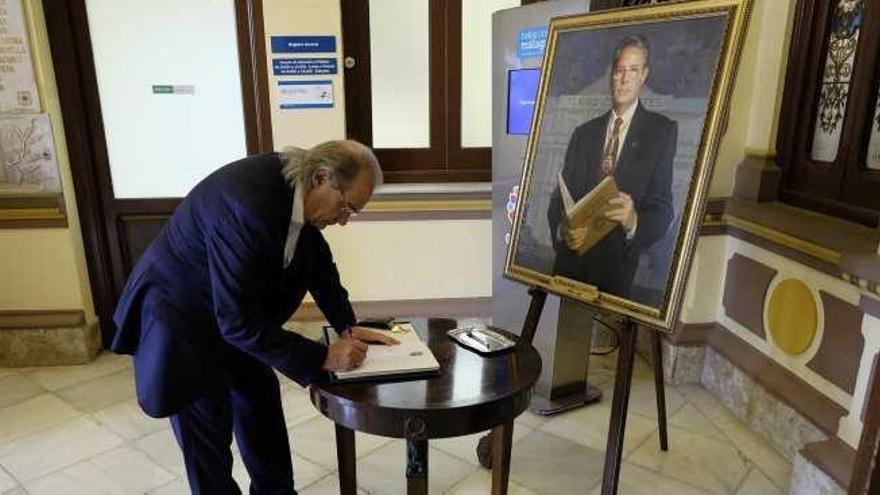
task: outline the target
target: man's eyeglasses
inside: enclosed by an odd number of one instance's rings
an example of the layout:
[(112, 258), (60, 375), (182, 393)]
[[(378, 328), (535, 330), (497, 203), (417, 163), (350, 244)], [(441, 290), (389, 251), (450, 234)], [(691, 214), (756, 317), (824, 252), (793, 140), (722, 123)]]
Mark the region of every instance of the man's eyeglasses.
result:
[(338, 190), (342, 199), (343, 204), (340, 209), (342, 214), (349, 218), (355, 217), (359, 215), (359, 210), (352, 205), (346, 198), (344, 193), (341, 187), (335, 188)]
[(358, 216), (359, 212), (351, 205), (347, 203), (341, 208), (341, 212), (346, 216), (350, 218)]

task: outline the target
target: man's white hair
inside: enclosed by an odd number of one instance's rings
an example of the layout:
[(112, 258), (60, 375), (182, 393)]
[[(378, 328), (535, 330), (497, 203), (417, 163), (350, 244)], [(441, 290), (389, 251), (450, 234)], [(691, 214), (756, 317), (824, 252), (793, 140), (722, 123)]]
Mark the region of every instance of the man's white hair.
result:
[(373, 175), (373, 189), (378, 187), (384, 183), (384, 176), (378, 161), (371, 149), (361, 143), (351, 140), (334, 140), (317, 145), (309, 149), (303, 149), (290, 146), (283, 149), (281, 153), (283, 167), (281, 171), (291, 186), (301, 183), (310, 189), (316, 186), (317, 173), (322, 170), (328, 172), (332, 180), (337, 184), (343, 187), (348, 186), (364, 168), (369, 167)]

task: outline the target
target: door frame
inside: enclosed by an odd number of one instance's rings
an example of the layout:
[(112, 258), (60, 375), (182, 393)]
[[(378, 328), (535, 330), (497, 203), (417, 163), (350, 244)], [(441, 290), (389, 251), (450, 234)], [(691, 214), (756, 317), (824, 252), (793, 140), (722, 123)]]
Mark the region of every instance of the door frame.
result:
[[(42, 0), (63, 120), (89, 279), (104, 346), (108, 347), (115, 333), (112, 313), (134, 260), (179, 203), (182, 198), (134, 199), (118, 199), (114, 198), (85, 0)], [(246, 147), (248, 155), (272, 150), (273, 144), (271, 124), (267, 61), (261, 0), (234, 0)]]

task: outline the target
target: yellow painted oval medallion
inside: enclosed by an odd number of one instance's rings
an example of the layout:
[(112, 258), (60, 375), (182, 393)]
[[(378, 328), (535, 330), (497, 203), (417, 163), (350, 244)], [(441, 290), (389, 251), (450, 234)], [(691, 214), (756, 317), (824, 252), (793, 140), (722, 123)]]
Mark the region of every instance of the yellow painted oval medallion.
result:
[(787, 279), (777, 285), (773, 290), (768, 302), (767, 311), (769, 330), (776, 345), (788, 354), (797, 355), (809, 348), (817, 332), (817, 309), (815, 300), (808, 286), (799, 280), (795, 279)]

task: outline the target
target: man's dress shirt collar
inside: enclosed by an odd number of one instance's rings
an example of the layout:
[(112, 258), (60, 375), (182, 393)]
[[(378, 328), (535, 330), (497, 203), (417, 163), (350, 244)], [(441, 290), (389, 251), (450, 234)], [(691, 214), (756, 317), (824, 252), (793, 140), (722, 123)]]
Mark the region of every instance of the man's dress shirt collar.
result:
[(287, 268), (292, 260), (296, 247), (300, 232), (304, 224), (304, 185), (300, 182), (295, 186), (293, 203), (290, 224), (285, 245), (284, 254), (284, 262), (283, 267)]

